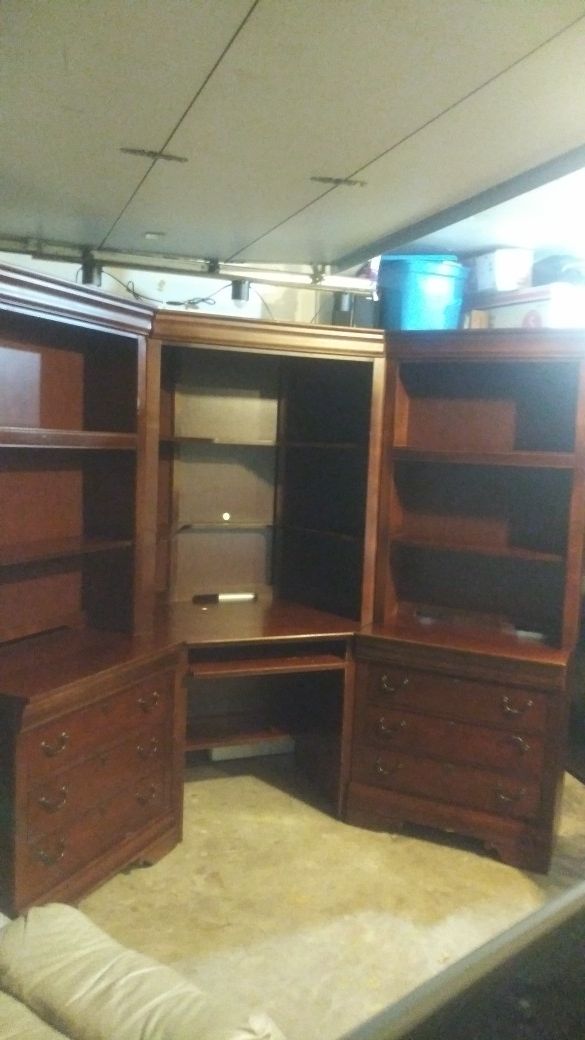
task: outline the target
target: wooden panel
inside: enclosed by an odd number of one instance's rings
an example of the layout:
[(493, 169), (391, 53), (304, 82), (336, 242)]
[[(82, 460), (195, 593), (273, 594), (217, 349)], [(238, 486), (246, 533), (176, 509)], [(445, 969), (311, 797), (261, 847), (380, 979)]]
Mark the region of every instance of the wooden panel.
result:
[(359, 675), (360, 703), (364, 705), (368, 702), (377, 704), (381, 711), (402, 709), (422, 712), (445, 718), (493, 726), (520, 733), (545, 733), (547, 718), (547, 698), (545, 694), (522, 688), (501, 686), (494, 683), (484, 683), (454, 676), (435, 674), (388, 664), (360, 666)]
[(403, 386), (410, 400), (406, 440), (397, 442), (398, 446), (420, 449), (441, 447), (443, 451), (465, 450), (469, 452), (500, 451), (574, 451), (577, 369), (575, 364), (511, 363), (504, 366), (481, 363), (464, 365), (447, 362), (441, 365), (402, 365), (400, 375)]
[(8, 426), (39, 427), (62, 429), (83, 429), (83, 385), (84, 361), (82, 353), (57, 347), (11, 342), (3, 336), (0, 345), (0, 425)]
[(372, 707), (366, 709), (356, 730), (356, 740), (360, 743), (393, 749), (459, 763), (507, 771), (516, 775), (539, 775), (544, 761), (543, 737), (523, 735), (517, 732), (496, 731), (476, 725), (467, 725), (448, 719), (440, 719), (407, 711)]
[(214, 354), (204, 351), (182, 351), (177, 362), (175, 401), (175, 435), (197, 437), (228, 442), (275, 442), (277, 425), (278, 387), (278, 360), (248, 356)]
[(283, 525), (362, 536), (364, 529), (366, 501), (367, 462), (367, 450), (352, 447), (348, 449), (314, 446), (295, 446), (286, 449), (285, 468), (286, 479), (282, 494), (281, 518)]
[(7, 567), (0, 569), (0, 641), (12, 640), (67, 624), (80, 624), (82, 617), (82, 565), (79, 559), (36, 562), (23, 569), (19, 567)]
[(541, 795), (539, 780), (507, 776), (481, 769), (409, 755), (402, 752), (379, 750), (374, 751), (369, 747), (359, 747), (354, 756), (351, 778), (358, 783), (390, 788), (397, 792), (403, 792), (499, 815), (530, 819), (536, 815), (540, 807)]
[(273, 524), (276, 449), (211, 445), (205, 446), (182, 444), (175, 466), (174, 484), (179, 500), (179, 524), (212, 523), (216, 524), (250, 522)]
[(83, 534), (82, 505), (83, 472), (81, 456), (48, 451), (38, 452), (23, 450), (15, 452), (4, 450), (0, 452), (0, 545), (7, 547), (13, 543), (37, 542), (43, 539), (79, 537)]
[(173, 598), (178, 601), (189, 600), (196, 593), (217, 593), (223, 591), (246, 591), (270, 584), (272, 551), (272, 533), (270, 529), (246, 530), (226, 529), (215, 530), (191, 530), (181, 533), (177, 538)]
[(39, 780), (79, 761), (100, 743), (105, 748), (119, 740), (119, 734), (128, 730), (140, 728), (147, 721), (158, 720), (160, 725), (171, 718), (172, 674), (160, 671), (80, 711), (64, 715), (28, 733), (24, 739), (23, 751), (27, 764), (29, 777)]
[(288, 359), (285, 365), (284, 388), (285, 405), (284, 440), (294, 442), (367, 443), (369, 428), (372, 372), (369, 365), (352, 366), (344, 362), (329, 361), (325, 363), (316, 363), (310, 360)]

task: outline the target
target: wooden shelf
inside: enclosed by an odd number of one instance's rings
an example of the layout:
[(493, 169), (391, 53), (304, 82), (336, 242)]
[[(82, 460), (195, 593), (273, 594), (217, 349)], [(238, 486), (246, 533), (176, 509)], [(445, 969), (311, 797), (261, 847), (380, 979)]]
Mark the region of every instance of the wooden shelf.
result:
[(290, 732), (281, 726), (273, 725), (258, 726), (250, 716), (237, 715), (215, 716), (199, 719), (188, 726), (185, 744), (185, 751), (199, 751), (206, 750), (216, 747), (234, 746), (242, 744), (251, 744), (291, 736)]
[(246, 659), (202, 661), (192, 662), (189, 667), (190, 672), (195, 678), (234, 677), (340, 670), (345, 668), (344, 658), (329, 654), (302, 655), (283, 657), (259, 657)]
[(208, 437), (180, 435), (178, 436), (160, 437), (160, 443), (165, 444), (180, 444), (184, 443), (205, 446), (219, 446), (245, 448), (255, 448), (260, 447), (275, 448), (277, 445), (276, 441), (270, 440), (249, 440), (241, 441), (230, 439), (225, 440), (212, 437)]
[(0, 567), (7, 567), (47, 560), (87, 555), (102, 552), (107, 552), (129, 547), (133, 544), (132, 540), (95, 538), (86, 539), (78, 538), (66, 538), (18, 544), (0, 547)]
[(359, 542), (363, 541), (363, 535), (349, 534), (350, 533), (322, 529), (292, 524), (283, 523), (279, 525), (281, 529), (306, 534), (354, 542)]
[(178, 523), (176, 533), (188, 533), (189, 531), (206, 530), (259, 530), (272, 528), (274, 525), (272, 519), (264, 521), (247, 520), (225, 521), (198, 521), (194, 522), (180, 520)]
[(557, 452), (538, 452), (526, 451), (492, 452), (439, 451), (416, 449), (405, 447), (395, 447), (391, 453), (395, 461), (423, 462), (431, 462), (455, 464), (492, 466), (497, 467), (505, 466), (531, 468), (573, 469), (575, 464), (575, 457), (573, 453)]
[(136, 450), (137, 444), (137, 438), (135, 434), (122, 433), (106, 431), (89, 431), (33, 428), (0, 426), (0, 447), (44, 448), (53, 449)]
[(281, 442), (283, 447), (287, 448), (304, 449), (348, 450), (358, 450), (362, 451), (367, 450), (367, 444), (360, 442), (348, 442), (318, 441), (286, 440)]
[(425, 539), (410, 537), (404, 533), (399, 533), (391, 537), (392, 544), (418, 549), (441, 552), (447, 552), (468, 553), (493, 557), (559, 564), (564, 563), (564, 555), (556, 553), (525, 549), (520, 547), (489, 545), (485, 543), (479, 544), (471, 544)]

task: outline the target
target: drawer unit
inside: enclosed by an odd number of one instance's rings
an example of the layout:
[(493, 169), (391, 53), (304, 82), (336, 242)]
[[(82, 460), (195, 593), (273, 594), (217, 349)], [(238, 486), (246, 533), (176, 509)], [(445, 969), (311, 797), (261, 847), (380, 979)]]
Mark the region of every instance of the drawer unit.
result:
[(543, 765), (544, 743), (542, 736), (496, 730), (406, 711), (386, 710), (377, 705), (368, 705), (359, 720), (360, 729), (356, 736), (359, 743), (372, 744), (385, 749), (394, 749), (427, 756), (439, 756), (449, 762), (474, 765), (526, 775), (539, 775)]
[(134, 778), (127, 786), (77, 818), (68, 825), (27, 844), (23, 850), (23, 881), (19, 894), (26, 902), (37, 897), (51, 887), (68, 878), (87, 863), (138, 832), (147, 824), (169, 812), (171, 807), (170, 772), (162, 767), (146, 776)]
[(152, 676), (130, 685), (80, 710), (66, 714), (33, 730), (27, 735), (23, 750), (25, 756), (30, 777), (34, 780), (81, 759), (97, 747), (105, 747), (119, 739), (119, 735), (144, 725), (155, 719), (163, 726), (171, 719), (174, 672), (157, 672)]
[(107, 667), (102, 676), (90, 667), (87, 679), (46, 690), (19, 703), (17, 696), (0, 696), (0, 717), (4, 758), (0, 789), (3, 793), (0, 823), (0, 909), (7, 914), (19, 913), (35, 902), (78, 898), (109, 875), (133, 862), (156, 858), (171, 848), (181, 837), (184, 753), (185, 707), (182, 680), (187, 667), (183, 649), (173, 647), (160, 651), (142, 652), (135, 661), (125, 659), (116, 667)]
[(388, 707), (399, 707), (443, 717), (504, 728), (525, 733), (541, 733), (545, 731), (547, 714), (547, 695), (537, 691), (482, 682), (447, 674), (432, 673), (407, 667), (401, 668), (394, 665), (370, 664), (362, 666), (364, 673), (360, 690), (360, 698)]
[[(359, 635), (348, 772), (345, 818), (354, 823), (372, 822), (377, 828), (386, 820), (389, 827), (418, 823), (477, 838), (498, 851), (505, 861), (536, 870), (548, 868), (559, 779), (558, 747), (565, 719), (566, 693), (554, 672), (523, 671), (521, 667), (502, 669), (499, 662), (477, 661), (477, 679), (473, 676), (475, 661), (438, 650), (436, 671), (429, 667), (431, 656), (427, 651), (424, 668), (413, 666), (417, 648), (405, 644), (402, 664), (400, 643), (388, 639), (388, 660), (382, 646), (377, 660), (366, 638), (366, 652), (361, 660)], [(552, 672), (550, 690), (545, 686)]]
[(129, 738), (113, 746), (106, 746), (70, 768), (45, 775), (41, 781), (31, 784), (26, 815), (29, 838), (48, 833), (63, 826), (65, 822), (83, 813), (96, 804), (106, 799), (114, 792), (132, 783), (138, 771), (148, 768), (168, 759), (171, 735), (169, 726), (152, 725), (138, 730)]
[(356, 750), (352, 770), (352, 777), (359, 783), (391, 788), (395, 790), (486, 812), (525, 818), (533, 817), (538, 810), (540, 802), (540, 785), (538, 779), (510, 777), (490, 771), (393, 751), (377, 750), (373, 753), (370, 748), (361, 747)]

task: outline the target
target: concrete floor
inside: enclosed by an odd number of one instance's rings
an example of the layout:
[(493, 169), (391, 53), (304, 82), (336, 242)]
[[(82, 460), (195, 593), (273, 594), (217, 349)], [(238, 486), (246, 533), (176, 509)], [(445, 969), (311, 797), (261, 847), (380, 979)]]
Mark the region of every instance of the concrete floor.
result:
[(156, 865), (116, 876), (79, 904), (89, 917), (123, 943), (175, 965), (216, 996), (228, 991), (246, 1006), (265, 1006), (291, 1040), (332, 1040), (581, 879), (585, 877), (585, 787), (569, 775), (566, 780), (561, 831), (551, 873), (545, 877), (516, 870), (467, 845), (361, 830), (336, 821), (296, 774), (288, 758), (265, 757), (187, 769), (185, 788), (185, 833), (183, 843)]

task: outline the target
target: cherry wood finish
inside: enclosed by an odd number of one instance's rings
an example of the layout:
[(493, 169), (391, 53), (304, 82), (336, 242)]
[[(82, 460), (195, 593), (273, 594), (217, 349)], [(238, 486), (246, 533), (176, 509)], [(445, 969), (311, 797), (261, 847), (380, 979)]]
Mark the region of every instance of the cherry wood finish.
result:
[[(383, 389), (383, 333), (158, 312), (150, 345), (150, 379), (160, 383), (157, 526), (158, 530), (156, 629), (188, 644), (190, 657), (188, 748), (195, 750), (292, 734), (304, 751), (304, 767), (315, 772), (329, 745), (326, 785), (337, 802), (341, 705), (350, 668), (352, 635), (358, 625), (372, 620), (374, 550)], [(238, 592), (254, 597), (247, 603), (216, 602), (218, 594)]]
[(152, 628), (154, 597), (154, 544), (148, 542), (153, 474), (148, 471), (148, 444), (158, 433), (153, 426), (146, 367), (146, 337), (152, 324), (152, 309), (114, 299), (89, 289), (3, 267), (0, 272), (0, 638), (0, 762), (0, 906), (10, 915), (47, 899), (75, 899), (121, 867), (163, 854), (180, 839), (182, 812), (182, 764), (185, 720), (184, 695), (179, 682), (186, 666), (180, 646), (155, 635), (131, 635)]
[(386, 455), (380, 496), (374, 623), (356, 635), (357, 666), (345, 814), (349, 821), (393, 826), (412, 822), (477, 837), (510, 862), (536, 871), (549, 869), (563, 772), (572, 654), (578, 633), (585, 511), (583, 498), (585, 474), (585, 335), (576, 333), (396, 333), (388, 336), (389, 358), (385, 426)]

